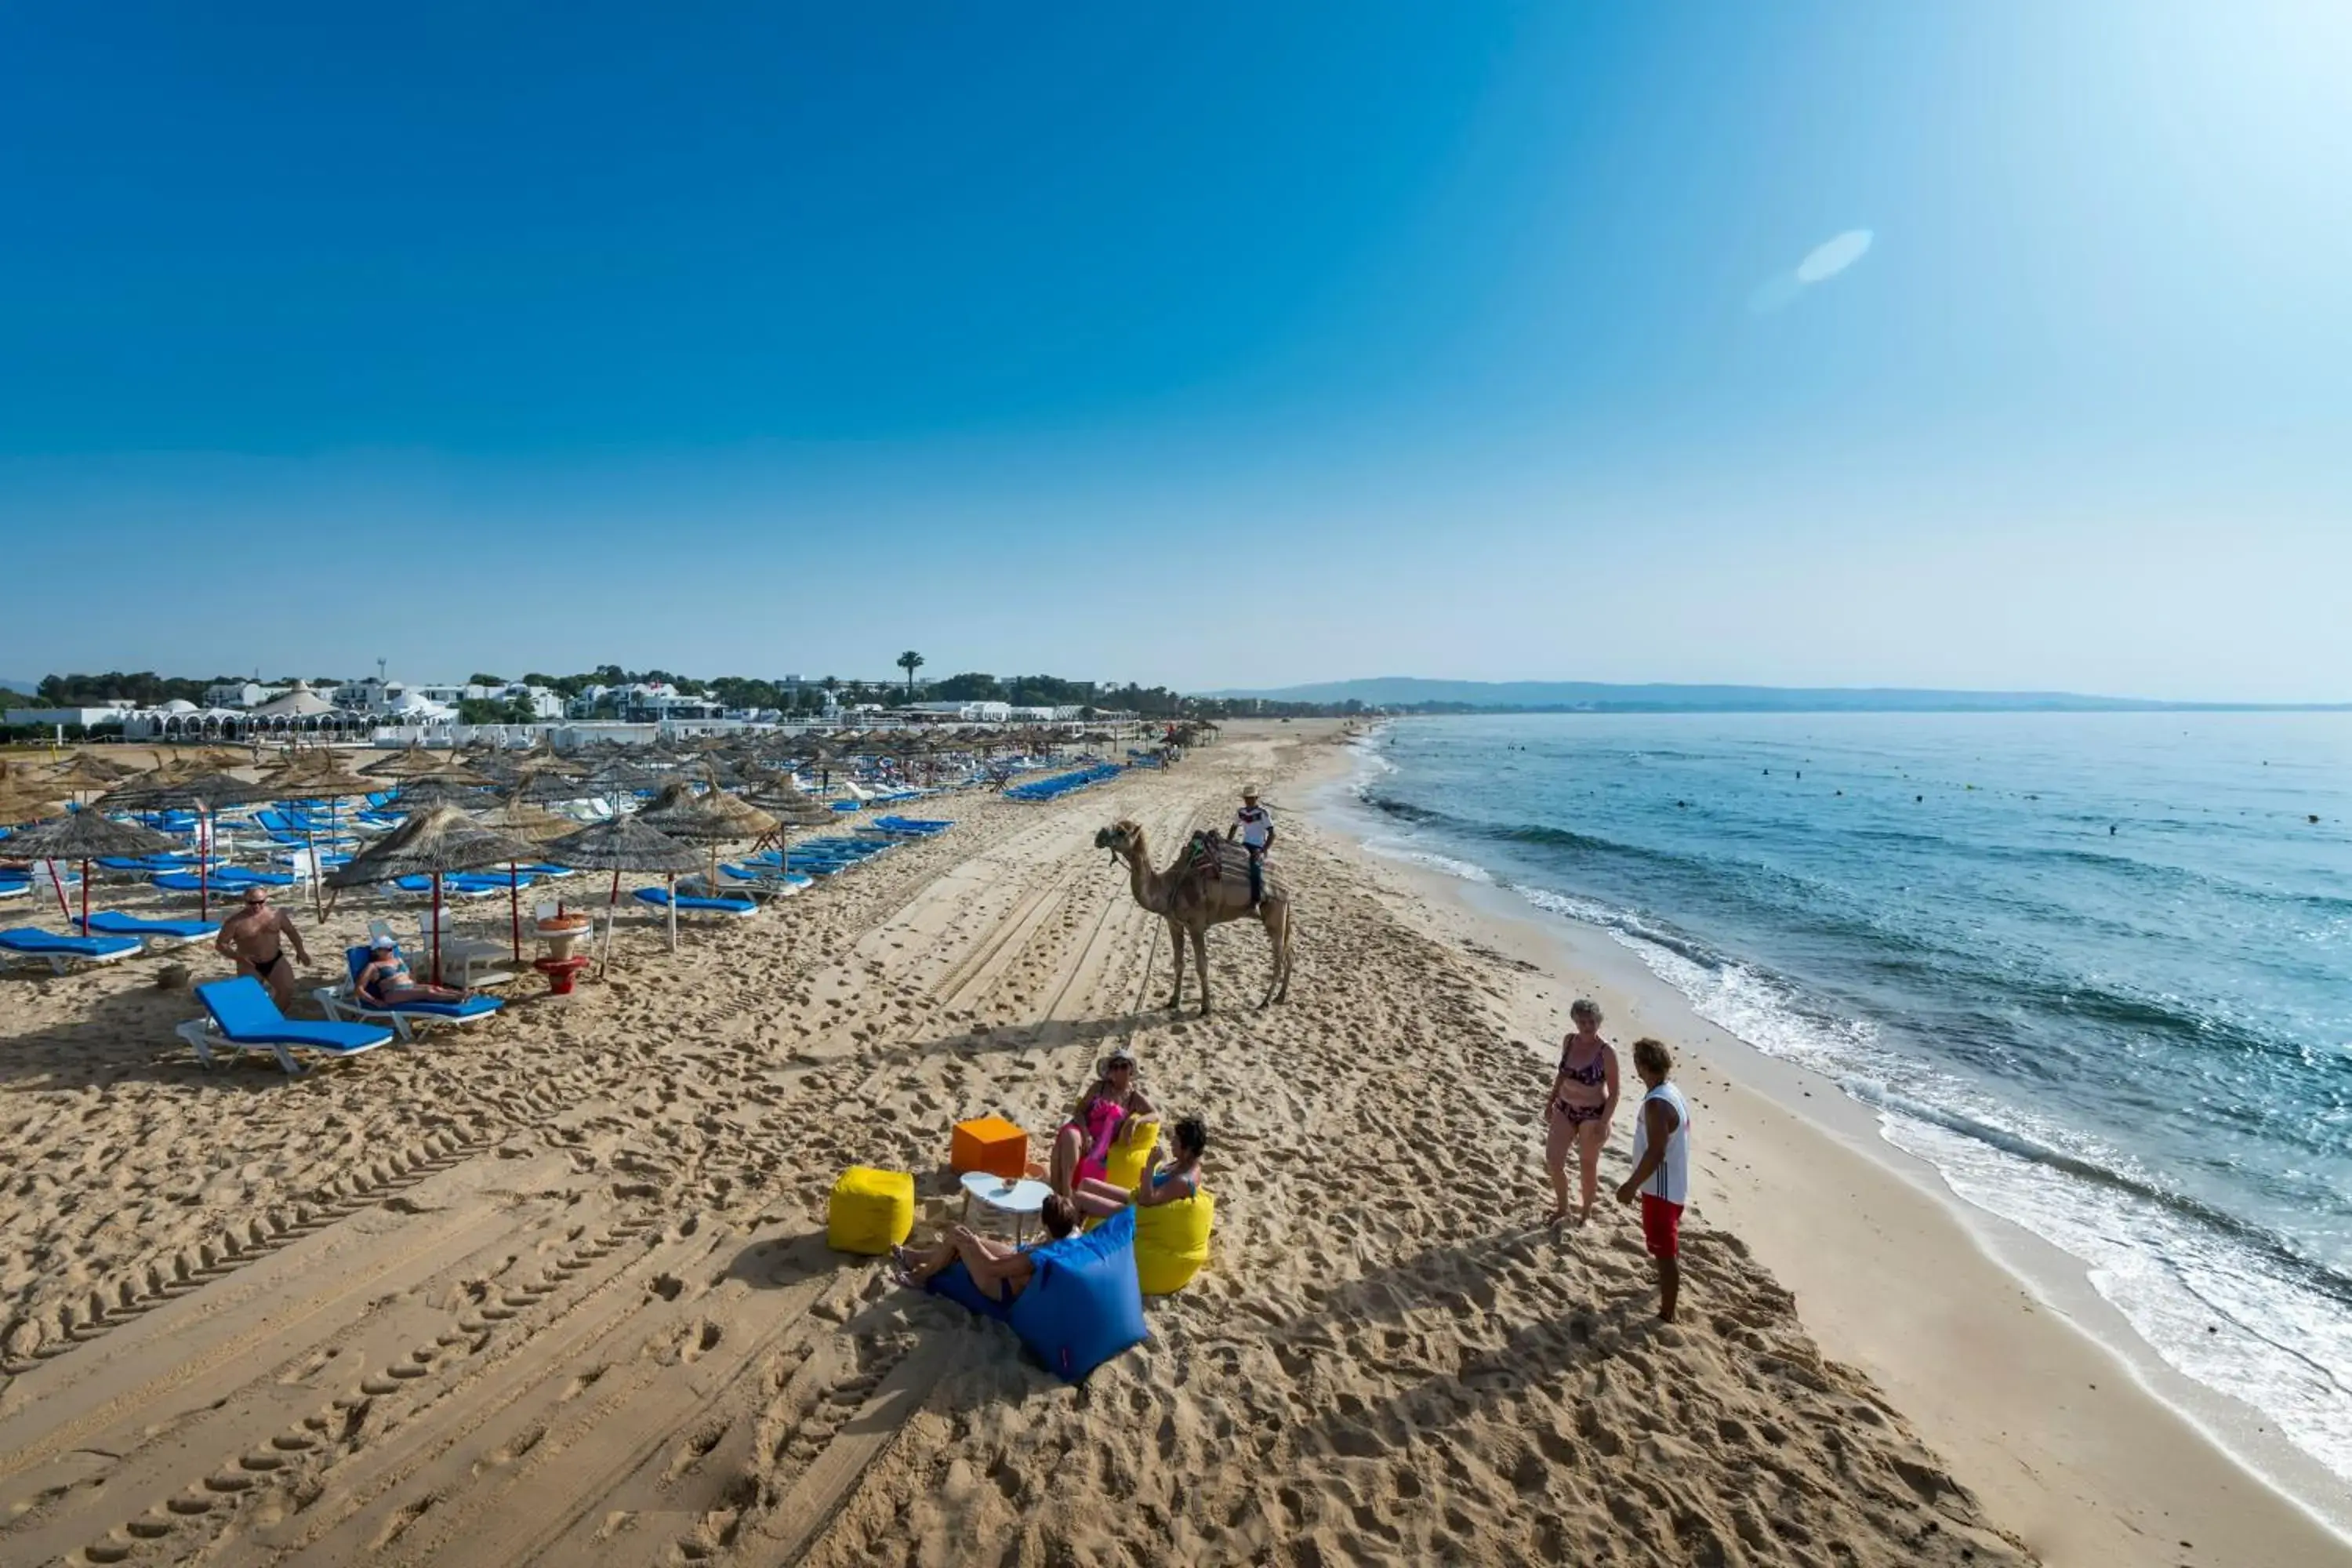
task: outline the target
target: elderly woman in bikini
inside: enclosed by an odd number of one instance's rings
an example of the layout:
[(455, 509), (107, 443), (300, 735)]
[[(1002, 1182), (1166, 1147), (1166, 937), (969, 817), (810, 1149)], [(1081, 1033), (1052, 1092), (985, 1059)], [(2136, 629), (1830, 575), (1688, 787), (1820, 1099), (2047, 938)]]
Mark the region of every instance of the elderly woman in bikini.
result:
[(1619, 1062), (1613, 1047), (1601, 1037), (1601, 1009), (1590, 999), (1579, 999), (1570, 1006), (1571, 1032), (1563, 1039), (1560, 1056), (1544, 1112), (1547, 1131), (1545, 1157), (1555, 1202), (1545, 1224), (1557, 1228), (1571, 1212), (1565, 1164), (1571, 1148), (1577, 1153), (1580, 1169), (1580, 1205), (1575, 1210), (1580, 1226), (1590, 1218), (1597, 1197), (1599, 1166), (1620, 1097)]
[(1048, 1182), (1057, 1194), (1071, 1198), (1080, 1178), (1105, 1179), (1109, 1152), (1115, 1142), (1133, 1137), (1143, 1123), (1159, 1120), (1157, 1106), (1136, 1086), (1136, 1058), (1123, 1047), (1113, 1050), (1101, 1065), (1097, 1077), (1079, 1098), (1071, 1117), (1058, 1129), (1051, 1153)]

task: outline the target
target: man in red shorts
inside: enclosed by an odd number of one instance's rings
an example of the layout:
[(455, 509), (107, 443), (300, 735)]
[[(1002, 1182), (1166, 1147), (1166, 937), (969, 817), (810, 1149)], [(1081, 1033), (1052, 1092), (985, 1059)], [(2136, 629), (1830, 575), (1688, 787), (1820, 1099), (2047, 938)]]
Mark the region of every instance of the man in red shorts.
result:
[(1654, 1037), (1637, 1039), (1631, 1049), (1634, 1067), (1645, 1088), (1635, 1129), (1633, 1173), (1617, 1191), (1621, 1203), (1640, 1203), (1646, 1249), (1657, 1263), (1661, 1291), (1660, 1321), (1670, 1322), (1675, 1320), (1679, 1289), (1678, 1229), (1688, 1192), (1688, 1108), (1677, 1087), (1669, 1080), (1673, 1059), (1667, 1046)]

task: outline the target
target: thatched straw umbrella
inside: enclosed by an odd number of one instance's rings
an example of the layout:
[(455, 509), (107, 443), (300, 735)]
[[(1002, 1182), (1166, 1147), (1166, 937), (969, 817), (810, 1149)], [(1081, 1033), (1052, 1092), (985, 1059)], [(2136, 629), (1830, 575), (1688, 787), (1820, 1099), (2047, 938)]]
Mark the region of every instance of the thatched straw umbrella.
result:
[(791, 829), (831, 826), (837, 819), (837, 815), (813, 800), (793, 784), (788, 775), (777, 775), (747, 798), (772, 819), (777, 858), (775, 870), (778, 882), (785, 881), (789, 873), (789, 836)]
[(688, 783), (681, 780), (669, 784), (638, 817), (641, 822), (669, 837), (706, 844), (709, 850), (709, 887), (715, 895), (718, 889), (718, 844), (737, 839), (756, 839), (775, 828), (776, 819), (765, 812), (740, 800), (712, 784), (706, 792), (697, 796)]
[[(339, 821), (334, 815), (341, 799), (363, 797), (376, 792), (377, 784), (342, 768), (331, 752), (294, 752), (266, 774), (263, 783), (273, 790), (272, 799), (279, 801), (326, 800), (331, 813), (331, 837), (339, 836)], [(312, 872), (314, 906), (323, 919), (323, 866), (320, 859), (314, 836), (305, 822), (305, 847)]]
[(608, 901), (606, 954), (609, 961), (613, 908), (616, 906), (619, 878), (623, 871), (665, 873), (669, 881), (668, 941), (670, 951), (676, 952), (675, 879), (677, 872), (698, 868), (702, 856), (692, 847), (667, 837), (633, 816), (617, 816), (585, 827), (543, 846), (540, 852), (554, 864), (583, 869), (612, 870), (613, 878)]
[[(510, 792), (501, 805), (475, 816), (474, 820), (484, 827), (533, 846), (548, 844), (572, 832), (578, 825), (520, 798), (520, 792)], [(519, 888), (519, 861), (509, 861), (512, 951), (515, 963), (520, 964)]]
[[(0, 827), (33, 823), (59, 815), (65, 810), (65, 803), (58, 795), (55, 782), (47, 777), (45, 771), (0, 760)], [(52, 886), (59, 900), (61, 914), (70, 920), (70, 910), (52, 860), (50, 867)], [(0, 842), (12, 857), (21, 852), (15, 847), (24, 835), (17, 833)]]
[(199, 874), (200, 918), (209, 918), (209, 868), (215, 853), (215, 818), (223, 806), (247, 805), (273, 798), (273, 789), (218, 770), (186, 772), (168, 766), (129, 779), (100, 797), (96, 805), (108, 810), (156, 810), (178, 807), (195, 810), (201, 819), (196, 848)]
[(441, 932), (446, 920), (441, 899), (441, 878), (448, 872), (474, 869), (528, 858), (534, 852), (531, 845), (479, 826), (452, 806), (436, 806), (413, 814), (400, 827), (363, 849), (327, 879), (330, 886), (347, 888), (394, 880), (403, 876), (429, 875), (432, 879), (433, 984), (441, 984)]
[(633, 795), (637, 789), (654, 787), (661, 782), (661, 777), (626, 758), (615, 756), (605, 761), (592, 770), (582, 782), (589, 792), (607, 797)]
[(449, 764), (437, 758), (419, 745), (413, 744), (386, 759), (368, 764), (358, 771), (371, 777), (399, 780), (435, 772)]
[(7, 842), (11, 852), (31, 858), (79, 860), (81, 864), (81, 930), (88, 931), (90, 860), (102, 856), (136, 856), (176, 851), (179, 844), (166, 836), (134, 823), (115, 820), (97, 810), (83, 810), (47, 821), (13, 836)]
[(66, 763), (50, 770), (47, 782), (65, 787), (75, 794), (109, 788), (138, 771), (126, 765), (100, 758), (88, 751), (79, 751)]

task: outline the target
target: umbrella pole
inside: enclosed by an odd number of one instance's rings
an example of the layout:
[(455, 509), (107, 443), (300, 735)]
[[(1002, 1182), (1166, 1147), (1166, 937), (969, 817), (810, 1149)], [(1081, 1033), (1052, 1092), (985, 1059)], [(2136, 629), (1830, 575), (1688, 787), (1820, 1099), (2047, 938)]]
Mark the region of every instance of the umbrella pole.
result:
[(200, 921), (208, 920), (208, 901), (209, 892), (208, 871), (213, 851), (213, 837), (209, 809), (200, 805), (198, 811), (198, 826), (197, 846), (200, 884)]
[(667, 874), (667, 947), (670, 953), (675, 954), (677, 949), (677, 879), (675, 871)]
[(315, 914), (323, 922), (323, 869), (316, 846), (314, 834), (309, 826), (310, 817), (305, 812), (305, 841)]
[(616, 867), (614, 872), (608, 901), (606, 930), (604, 942), (604, 962), (600, 968), (600, 973), (609, 969), (610, 952), (613, 937), (614, 912), (616, 907), (620, 869)]
[(510, 915), (512, 925), (512, 962), (519, 967), (520, 963), (520, 951), (519, 877), (516, 862), (509, 861), (510, 883)]
[(81, 863), (81, 894), (82, 914), (80, 928), (84, 934), (88, 934), (90, 869), (90, 861), (86, 858)]
[(432, 876), (430, 919), (433, 931), (432, 954), (433, 984), (438, 988), (443, 983), (441, 957), (441, 941), (444, 914), (441, 873), (436, 869)]

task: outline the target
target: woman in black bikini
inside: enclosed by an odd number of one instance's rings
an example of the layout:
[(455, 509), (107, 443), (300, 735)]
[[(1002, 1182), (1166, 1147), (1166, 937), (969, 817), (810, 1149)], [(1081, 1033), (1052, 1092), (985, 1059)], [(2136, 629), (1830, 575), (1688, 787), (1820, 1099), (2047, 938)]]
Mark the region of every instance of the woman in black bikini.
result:
[(1580, 998), (1570, 1009), (1574, 1030), (1564, 1038), (1559, 1066), (1546, 1105), (1546, 1162), (1556, 1201), (1545, 1222), (1558, 1227), (1570, 1212), (1565, 1164), (1572, 1145), (1580, 1156), (1582, 1203), (1577, 1213), (1580, 1225), (1589, 1220), (1597, 1196), (1599, 1163), (1619, 1100), (1619, 1068), (1615, 1051), (1598, 1033), (1602, 1013), (1594, 1002)]

